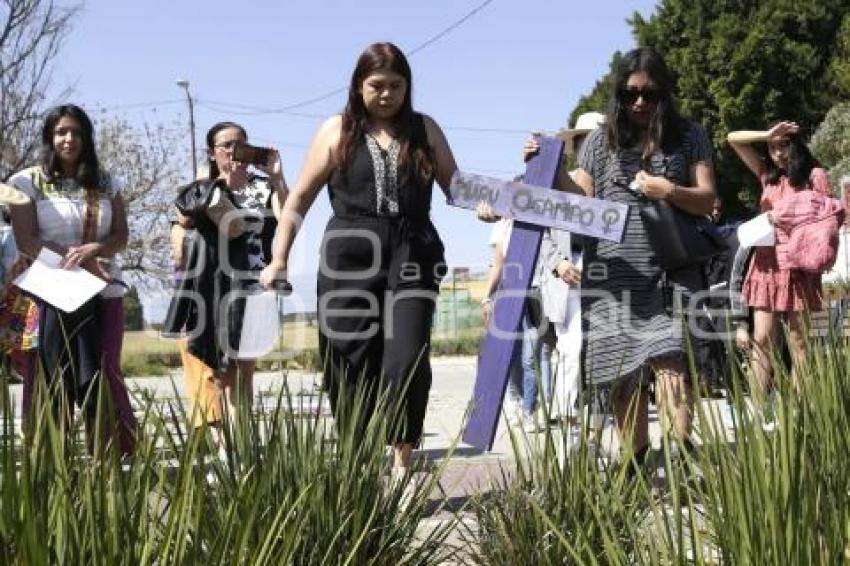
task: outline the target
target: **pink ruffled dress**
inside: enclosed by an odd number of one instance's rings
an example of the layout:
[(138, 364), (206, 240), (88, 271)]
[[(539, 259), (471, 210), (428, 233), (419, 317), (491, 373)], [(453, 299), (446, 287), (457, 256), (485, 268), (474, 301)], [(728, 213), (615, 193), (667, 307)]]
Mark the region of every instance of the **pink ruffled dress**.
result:
[[(775, 312), (797, 312), (805, 310), (822, 310), (822, 291), (821, 274), (797, 270), (780, 270), (777, 265), (776, 251), (774, 247), (757, 247), (742, 290), (743, 297), (749, 307), (763, 309)], [(784, 174), (776, 184), (768, 184), (765, 173), (761, 174), (762, 193), (760, 204), (761, 212), (771, 211), (780, 200), (797, 191)], [(832, 194), (825, 171), (821, 168), (814, 168), (810, 175), (810, 185), (805, 188), (831, 196)]]

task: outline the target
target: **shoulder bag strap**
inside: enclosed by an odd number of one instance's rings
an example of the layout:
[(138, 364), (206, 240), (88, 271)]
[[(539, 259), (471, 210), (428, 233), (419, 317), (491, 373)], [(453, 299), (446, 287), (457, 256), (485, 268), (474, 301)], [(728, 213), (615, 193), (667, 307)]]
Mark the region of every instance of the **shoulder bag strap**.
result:
[(84, 211), (84, 219), (82, 233), (82, 243), (89, 243), (97, 241), (97, 232), (100, 214), (100, 197), (99, 192), (93, 189), (86, 189), (86, 193)]

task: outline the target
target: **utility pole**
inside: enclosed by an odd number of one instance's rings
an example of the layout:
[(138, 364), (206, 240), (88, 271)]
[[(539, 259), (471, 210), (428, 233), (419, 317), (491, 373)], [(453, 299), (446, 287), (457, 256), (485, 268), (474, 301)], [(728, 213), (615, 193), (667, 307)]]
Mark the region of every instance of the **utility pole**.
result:
[(176, 85), (181, 88), (184, 89), (187, 99), (189, 111), (189, 125), (191, 145), (192, 180), (197, 180), (197, 161), (194, 116), (193, 100), (189, 88), (189, 81), (185, 79), (180, 79), (176, 81)]

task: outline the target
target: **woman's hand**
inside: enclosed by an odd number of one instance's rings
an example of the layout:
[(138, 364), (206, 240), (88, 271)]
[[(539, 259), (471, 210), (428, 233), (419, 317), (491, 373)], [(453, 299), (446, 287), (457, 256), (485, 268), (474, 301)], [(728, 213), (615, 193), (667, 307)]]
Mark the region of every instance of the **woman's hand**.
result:
[(493, 301), (490, 297), (486, 297), (481, 301), (482, 307), (482, 311), (484, 322), (485, 327), (488, 327), (492, 319), (493, 315)]
[(91, 258), (81, 265), (81, 267), (90, 273), (103, 280), (109, 282), (112, 278), (107, 269), (95, 258)]
[(60, 262), (60, 267), (67, 269), (73, 269), (87, 263), (96, 258), (101, 249), (101, 244), (95, 242), (74, 246), (70, 246), (67, 250), (64, 256)]
[(571, 262), (567, 260), (562, 260), (556, 267), (556, 271), (559, 277), (566, 283), (572, 286), (575, 286), (579, 284), (581, 280), (581, 269)]
[(268, 175), (272, 183), (276, 186), (281, 186), (283, 183), (283, 172), (282, 163), (279, 151), (273, 147), (269, 147), (269, 158), (267, 164), (257, 164), (256, 166), (259, 170)]
[(500, 218), (486, 201), (481, 201), (476, 208), (476, 215), (478, 219), (484, 222), (490, 223), (498, 221)]
[(773, 142), (785, 139), (799, 131), (799, 126), (796, 122), (786, 121), (782, 121), (773, 126), (767, 133), (767, 142)]
[(668, 179), (661, 176), (654, 176), (649, 174), (644, 171), (639, 171), (634, 179), (641, 187), (644, 195), (651, 200), (660, 200), (668, 198), (674, 189), (674, 184)]
[(540, 145), (539, 141), (540, 133), (532, 133), (532, 137), (526, 140), (523, 146), (523, 162), (529, 161), (532, 157), (538, 153), (540, 149)]
[(273, 289), (277, 281), (286, 279), (286, 264), (278, 264), (273, 261), (262, 270), (259, 277), (259, 284), (266, 289)]
[(238, 190), (247, 185), (249, 178), (247, 170), (247, 165), (240, 162), (233, 161), (227, 171), (222, 171), (222, 176), (227, 186), (228, 187), (233, 190)]

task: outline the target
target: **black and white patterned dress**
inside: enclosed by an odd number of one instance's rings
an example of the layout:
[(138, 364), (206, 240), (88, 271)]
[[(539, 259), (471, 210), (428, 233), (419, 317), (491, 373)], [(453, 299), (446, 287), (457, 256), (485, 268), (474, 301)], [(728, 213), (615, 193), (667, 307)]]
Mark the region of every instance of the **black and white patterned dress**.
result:
[[(246, 245), (248, 257), (248, 266), (251, 271), (261, 271), (267, 264), (270, 259), (271, 241), (276, 225), (271, 206), (271, 199), (274, 192), (266, 178), (254, 176), (249, 181), (247, 185), (238, 191), (233, 191), (233, 198), (238, 207), (246, 210), (244, 218), (248, 229)], [(271, 223), (271, 231), (268, 229)]]
[[(642, 199), (627, 187), (643, 167), (654, 175), (663, 175), (680, 185), (691, 186), (690, 167), (697, 162), (712, 162), (710, 142), (704, 129), (695, 123), (683, 120), (681, 143), (667, 152), (657, 152), (644, 160), (639, 149), (628, 149), (613, 153), (608, 148), (607, 130), (601, 127), (589, 135), (579, 159), (579, 166), (592, 177), (596, 198), (629, 204), (629, 212), (622, 242), (587, 239), (582, 282), (583, 331), (585, 338), (585, 374), (589, 384), (595, 386), (639, 383), (648, 362), (668, 357), (682, 357), (685, 351), (685, 331), (680, 312), (674, 312), (665, 298), (664, 272), (654, 263), (654, 253), (638, 209)], [(698, 266), (667, 273), (666, 278), (679, 289), (696, 290), (703, 286), (703, 276)]]

